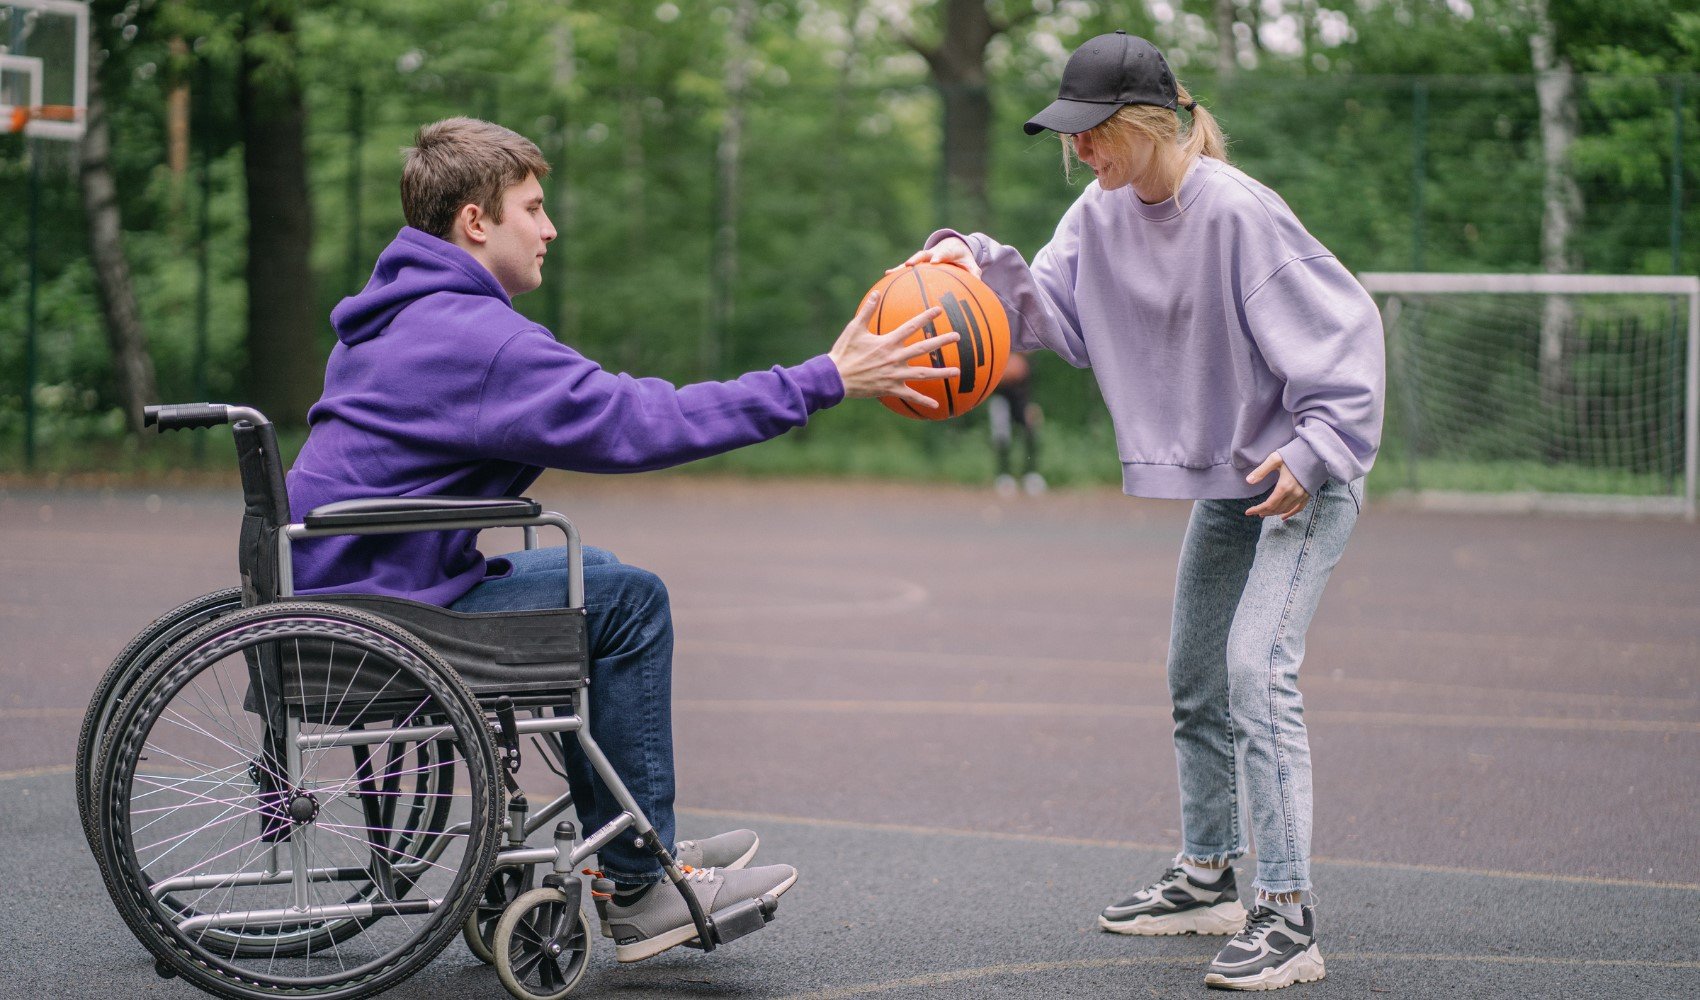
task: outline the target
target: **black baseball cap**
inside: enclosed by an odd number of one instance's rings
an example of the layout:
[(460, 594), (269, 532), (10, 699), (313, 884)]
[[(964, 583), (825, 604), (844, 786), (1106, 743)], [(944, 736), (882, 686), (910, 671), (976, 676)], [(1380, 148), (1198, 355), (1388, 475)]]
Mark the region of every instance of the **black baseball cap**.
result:
[(1033, 136), (1046, 129), (1065, 134), (1084, 133), (1109, 119), (1119, 108), (1132, 103), (1175, 109), (1177, 105), (1177, 85), (1163, 54), (1148, 40), (1119, 31), (1090, 38), (1070, 55), (1062, 75), (1058, 98), (1023, 126), (1026, 133)]

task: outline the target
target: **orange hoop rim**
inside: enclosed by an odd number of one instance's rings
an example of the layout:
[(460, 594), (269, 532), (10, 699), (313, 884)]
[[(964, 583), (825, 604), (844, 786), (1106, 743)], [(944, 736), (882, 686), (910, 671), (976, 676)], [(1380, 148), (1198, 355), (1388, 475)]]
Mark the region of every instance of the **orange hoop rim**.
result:
[(4, 120), (5, 131), (11, 133), (22, 133), (31, 121), (74, 123), (81, 121), (82, 116), (80, 110), (72, 105), (50, 104), (36, 106), (18, 105), (12, 107)]

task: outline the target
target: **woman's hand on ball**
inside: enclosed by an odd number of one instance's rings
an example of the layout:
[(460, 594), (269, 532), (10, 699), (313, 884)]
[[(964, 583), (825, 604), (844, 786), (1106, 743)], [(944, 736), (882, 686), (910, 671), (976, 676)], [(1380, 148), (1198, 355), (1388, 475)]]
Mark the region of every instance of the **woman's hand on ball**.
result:
[(838, 369), (847, 398), (897, 397), (919, 407), (934, 409), (939, 403), (909, 386), (910, 381), (958, 377), (960, 370), (955, 367), (937, 368), (911, 365), (909, 360), (925, 355), (959, 339), (959, 333), (951, 331), (906, 345), (905, 340), (941, 314), (943, 310), (935, 305), (886, 334), (874, 333), (869, 326), (879, 299), (878, 293), (867, 296), (860, 309), (841, 334), (828, 355)]
[[(981, 269), (971, 250), (963, 240), (957, 237), (948, 237), (932, 247), (917, 252), (905, 262), (905, 266), (920, 264), (944, 264), (960, 266), (977, 277), (981, 277)], [(892, 268), (885, 273), (890, 273), (898, 268)]]

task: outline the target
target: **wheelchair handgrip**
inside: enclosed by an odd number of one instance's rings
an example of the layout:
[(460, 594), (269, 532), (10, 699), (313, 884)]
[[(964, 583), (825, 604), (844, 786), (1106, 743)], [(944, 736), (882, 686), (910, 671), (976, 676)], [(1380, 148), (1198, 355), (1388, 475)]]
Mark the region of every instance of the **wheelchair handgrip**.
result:
[(185, 404), (152, 405), (144, 407), (144, 426), (156, 426), (161, 433), (173, 430), (211, 427), (224, 425), (228, 420), (226, 404), (197, 403)]

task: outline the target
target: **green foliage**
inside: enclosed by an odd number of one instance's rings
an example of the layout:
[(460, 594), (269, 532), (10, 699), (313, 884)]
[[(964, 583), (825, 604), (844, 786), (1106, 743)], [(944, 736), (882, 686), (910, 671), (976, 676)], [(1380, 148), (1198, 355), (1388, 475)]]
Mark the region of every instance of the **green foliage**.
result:
[[(545, 286), (516, 305), (606, 366), (685, 382), (805, 359), (830, 345), (864, 289), (939, 225), (939, 104), (920, 61), (870, 2), (777, 0), (761, 7), (745, 95), (733, 312), (726, 330), (712, 328), (717, 143), (733, 106), (724, 84), (729, 13), (722, 4), (621, 0), (594, 3), (534, 0), (270, 0), (262, 6), (230, 0), (99, 1), (94, 20), (111, 55), (105, 76), (127, 249), (164, 396), (217, 398), (243, 398), (246, 223), (234, 79), (243, 58), (306, 86), (318, 315), (364, 284), (376, 255), (403, 224), (397, 193), (399, 154), (420, 124), (458, 113), (491, 118), (534, 138), (553, 163), (549, 208), (563, 235), (548, 260)], [(1399, 0), (1346, 7), (1353, 35), (1318, 59), (1263, 52), (1258, 67), (1220, 80), (1209, 71), (1214, 49), (1185, 26), (1208, 6), (1176, 3), (1182, 21), (1157, 21), (1146, 3), (1054, 3), (991, 48), (995, 118), (991, 170), (994, 234), (1032, 254), (1088, 178), (1063, 179), (1055, 137), (1025, 137), (1019, 124), (1053, 97), (1060, 53), (1083, 37), (1119, 26), (1163, 40), (1184, 81), (1225, 123), (1235, 162), (1281, 194), (1316, 235), (1354, 269), (1515, 271), (1539, 268), (1541, 200), (1540, 131), (1530, 70), (1528, 6), (1513, 0), (1480, 0), (1466, 19), (1443, 0)], [(1674, 221), (1685, 273), (1700, 270), (1700, 17), (1676, 0), (1564, 0), (1553, 5), (1563, 51), (1582, 72), (1582, 134), (1572, 155), (1586, 204), (1578, 244), (1590, 271), (1669, 272)], [(43, 172), (40, 382), (44, 447), (77, 455), (73, 442), (119, 434), (87, 261), (74, 170), (65, 157)], [(713, 468), (822, 470), (974, 479), (990, 470), (982, 432), (914, 425), (870, 404), (828, 413), (805, 433), (722, 460)], [(1039, 358), (1037, 395), (1048, 415), (1045, 472), (1056, 481), (1115, 481), (1115, 451), (1092, 374)], [(0, 468), (16, 467), (23, 395), (24, 212), (0, 212)], [(185, 176), (165, 166), (167, 93), (183, 82), (193, 86), (195, 155)], [(202, 210), (208, 212), (209, 305), (205, 353), (197, 344), (198, 247)], [(0, 139), (0, 187), (23, 191), (22, 143)], [(1673, 221), (1670, 176), (1679, 93), (1685, 169), (1680, 212)], [(939, 28), (924, 7), (904, 27), (927, 39)], [(1024, 16), (1026, 0), (997, 0), (999, 17)], [(257, 10), (294, 35), (245, 25)], [(188, 42), (189, 56), (171, 55), (172, 37)], [(210, 161), (204, 209), (199, 162)], [(327, 321), (318, 348), (334, 343)]]

